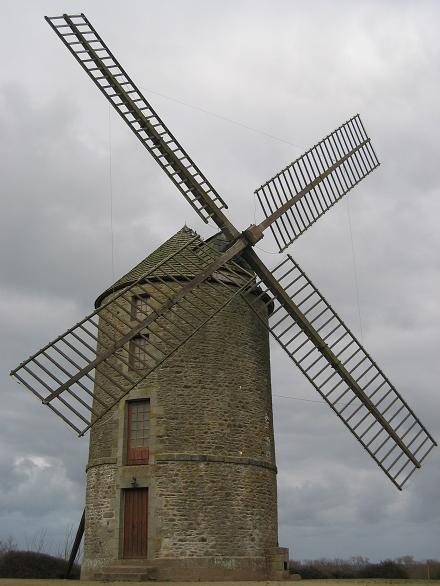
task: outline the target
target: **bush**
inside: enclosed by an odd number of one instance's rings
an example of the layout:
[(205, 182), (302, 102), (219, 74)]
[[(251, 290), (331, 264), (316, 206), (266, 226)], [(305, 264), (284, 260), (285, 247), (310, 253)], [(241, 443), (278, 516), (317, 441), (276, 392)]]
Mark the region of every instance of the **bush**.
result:
[(430, 579), (435, 580), (440, 580), (440, 561), (436, 560), (427, 560), (426, 564), (429, 569), (429, 573)]
[(377, 564), (369, 564), (362, 569), (358, 575), (362, 578), (373, 578), (404, 579), (408, 578), (408, 573), (405, 567), (391, 560), (384, 560)]
[[(7, 551), (0, 556), (0, 578), (26, 578), (41, 579), (62, 578), (66, 570), (67, 563), (64, 559), (55, 557), (47, 554), (29, 551)], [(79, 578), (80, 570), (78, 565), (74, 565), (71, 575), (72, 578)]]
[(368, 558), (357, 556), (348, 560), (340, 559), (326, 559), (295, 561), (290, 561), (289, 567), (290, 573), (296, 573), (301, 575), (303, 579), (345, 579), (368, 578), (391, 579), (407, 579), (414, 576), (410, 574), (417, 569), (419, 572), (417, 578), (426, 577), (428, 563), (431, 579), (435, 578), (440, 570), (440, 563), (434, 559), (427, 562), (416, 562), (410, 565), (406, 565), (399, 561), (385, 560), (375, 564), (369, 562)]
[(303, 579), (323, 579), (327, 577), (322, 570), (318, 567), (312, 564), (297, 562), (290, 562), (289, 572), (292, 574), (300, 574)]
[(336, 559), (332, 560), (328, 559), (318, 559), (320, 560), (294, 561), (290, 561), (290, 572), (299, 574), (305, 579), (339, 579), (354, 578), (358, 577), (358, 566), (349, 560)]
[(8, 538), (1, 538), (0, 541), (0, 556), (4, 555), (7, 552), (17, 549), (17, 545), (13, 537), (11, 536), (6, 537)]

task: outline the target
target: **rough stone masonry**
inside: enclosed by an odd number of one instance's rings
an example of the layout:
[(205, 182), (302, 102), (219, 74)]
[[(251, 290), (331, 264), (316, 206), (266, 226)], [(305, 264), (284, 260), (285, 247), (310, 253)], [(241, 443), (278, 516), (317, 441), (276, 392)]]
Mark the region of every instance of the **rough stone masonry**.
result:
[[(250, 580), (279, 579), (287, 576), (288, 549), (278, 547), (276, 476), (271, 392), (268, 330), (242, 298), (238, 296), (189, 341), (131, 392), (91, 429), (87, 475), (85, 542), (81, 578), (96, 579), (132, 572), (132, 576), (177, 580)], [(137, 465), (127, 463), (127, 403), (137, 400), (148, 400), (148, 463)], [(144, 513), (146, 551), (141, 557), (134, 559), (126, 554), (125, 545), (136, 512), (126, 509), (132, 492), (148, 488), (148, 506)], [(97, 306), (105, 302), (115, 289), (134, 281), (149, 263), (169, 254), (195, 234), (185, 227), (97, 299)], [(105, 372), (96, 372), (100, 383), (105, 384)], [(267, 309), (262, 301), (261, 309), (267, 320)], [(101, 333), (112, 325), (101, 323)]]

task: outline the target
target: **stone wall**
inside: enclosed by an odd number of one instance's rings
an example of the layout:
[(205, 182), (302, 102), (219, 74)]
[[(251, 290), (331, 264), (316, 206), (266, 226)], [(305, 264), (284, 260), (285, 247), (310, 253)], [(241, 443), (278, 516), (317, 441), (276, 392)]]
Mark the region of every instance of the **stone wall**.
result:
[[(85, 548), (82, 577), (88, 580), (99, 567), (114, 564), (122, 557), (121, 542), (123, 523), (122, 489), (129, 489), (135, 479), (136, 485), (149, 487), (148, 563), (157, 566), (159, 578), (168, 579), (210, 579), (263, 579), (272, 575), (275, 566), (279, 569), (285, 556), (277, 546), (277, 513), (275, 457), (272, 415), (268, 332), (263, 324), (242, 298), (238, 296), (139, 386), (126, 396), (91, 432), (87, 485)], [(125, 466), (124, 441), (126, 400), (149, 397), (151, 418), (150, 464), (142, 466)], [(103, 385), (105, 373), (96, 374)], [(261, 313), (267, 311), (261, 303)]]
[(117, 482), (117, 464), (107, 464), (103, 463), (88, 469), (87, 476), (86, 513), (84, 559), (82, 569), (82, 575), (90, 575), (113, 559), (113, 553), (115, 548), (116, 532), (115, 513), (117, 493), (115, 489)]
[(156, 521), (157, 527), (156, 558), (180, 558), (213, 556), (236, 557), (262, 557), (266, 549), (276, 546), (276, 489), (273, 470), (252, 464), (190, 461), (184, 462), (170, 462), (157, 466), (156, 477)]

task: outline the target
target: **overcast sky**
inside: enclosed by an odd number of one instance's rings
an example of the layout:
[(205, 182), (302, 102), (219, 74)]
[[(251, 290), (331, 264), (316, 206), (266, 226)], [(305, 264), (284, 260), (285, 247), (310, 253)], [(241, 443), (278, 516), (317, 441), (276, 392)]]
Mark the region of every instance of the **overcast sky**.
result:
[[(244, 230), (259, 215), (253, 190), (348, 118), (359, 111), (382, 165), (290, 247), (290, 252), (370, 352), (436, 438), (440, 439), (440, 304), (440, 167), (439, 127), (440, 123), (440, 2), (422, 1), (169, 0), (165, 2), (97, 0), (93, 2), (19, 0), (2, 4), (0, 100), (0, 155), (2, 212), (0, 218), (1, 419), (0, 432), (0, 539), (12, 534), (22, 546), (30, 545), (40, 531), (47, 531), (47, 543), (56, 551), (67, 527), (78, 524), (83, 506), (87, 438), (79, 439), (7, 375), (11, 368), (85, 315), (100, 292), (186, 223), (207, 237), (214, 228), (205, 226), (109, 106), (43, 19), (43, 15), (85, 12), (113, 52), (229, 205), (232, 220)], [(278, 466), (280, 541), (296, 559), (361, 555), (376, 559), (412, 554), (421, 559), (440, 557), (440, 449), (435, 450), (404, 491), (399, 493), (280, 350), (272, 348), (272, 369)], [(271, 266), (280, 260), (269, 234), (260, 244), (262, 258)]]

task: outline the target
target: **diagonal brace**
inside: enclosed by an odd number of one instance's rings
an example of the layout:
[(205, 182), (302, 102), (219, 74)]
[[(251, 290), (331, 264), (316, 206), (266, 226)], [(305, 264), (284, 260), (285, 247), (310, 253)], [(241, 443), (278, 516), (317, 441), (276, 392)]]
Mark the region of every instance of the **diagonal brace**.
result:
[[(219, 228), (225, 231), (230, 238), (236, 238), (239, 234), (223, 212), (206, 192), (163, 139), (152, 124), (137, 105), (127, 93), (122, 85), (111, 72), (76, 25), (68, 15), (64, 14), (63, 16), (85, 50), (91, 55), (99, 70), (112, 87), (116, 90), (119, 98), (128, 109), (135, 119), (150, 137), (154, 144), (154, 148), (158, 149), (180, 177), (193, 192), (197, 193), (198, 198), (205, 204), (207, 208), (212, 210), (212, 217)], [(170, 132), (156, 114), (155, 117), (166, 130), (169, 133)], [(183, 148), (178, 145), (180, 150), (184, 153)], [(147, 104), (149, 103), (143, 98)]]
[(60, 395), (64, 391), (111, 356), (151, 323), (168, 311), (193, 289), (199, 285), (228, 261), (235, 257), (246, 247), (247, 243), (246, 239), (242, 237), (225, 252), (211, 263), (206, 269), (185, 285), (172, 297), (141, 322), (131, 329), (127, 334), (123, 336), (108, 350), (100, 354), (72, 377), (49, 395), (42, 403), (47, 404)]
[(292, 300), (284, 289), (270, 271), (258, 257), (252, 249), (249, 248), (245, 251), (244, 256), (252, 268), (260, 277), (284, 309), (288, 312), (343, 380), (372, 414), (416, 467), (420, 468), (420, 463), (393, 429), (371, 400), (361, 388), (336, 356), (326, 344), (318, 333)]
[(259, 234), (261, 239), (263, 231), (266, 229), (277, 220), (287, 211), (295, 205), (299, 200), (316, 187), (327, 177), (331, 174), (346, 161), (352, 157), (355, 153), (359, 151), (367, 144), (372, 141), (368, 138), (362, 142), (326, 170), (312, 181), (304, 188), (293, 197), (283, 204), (278, 209), (265, 219), (257, 226), (253, 227), (254, 233)]

